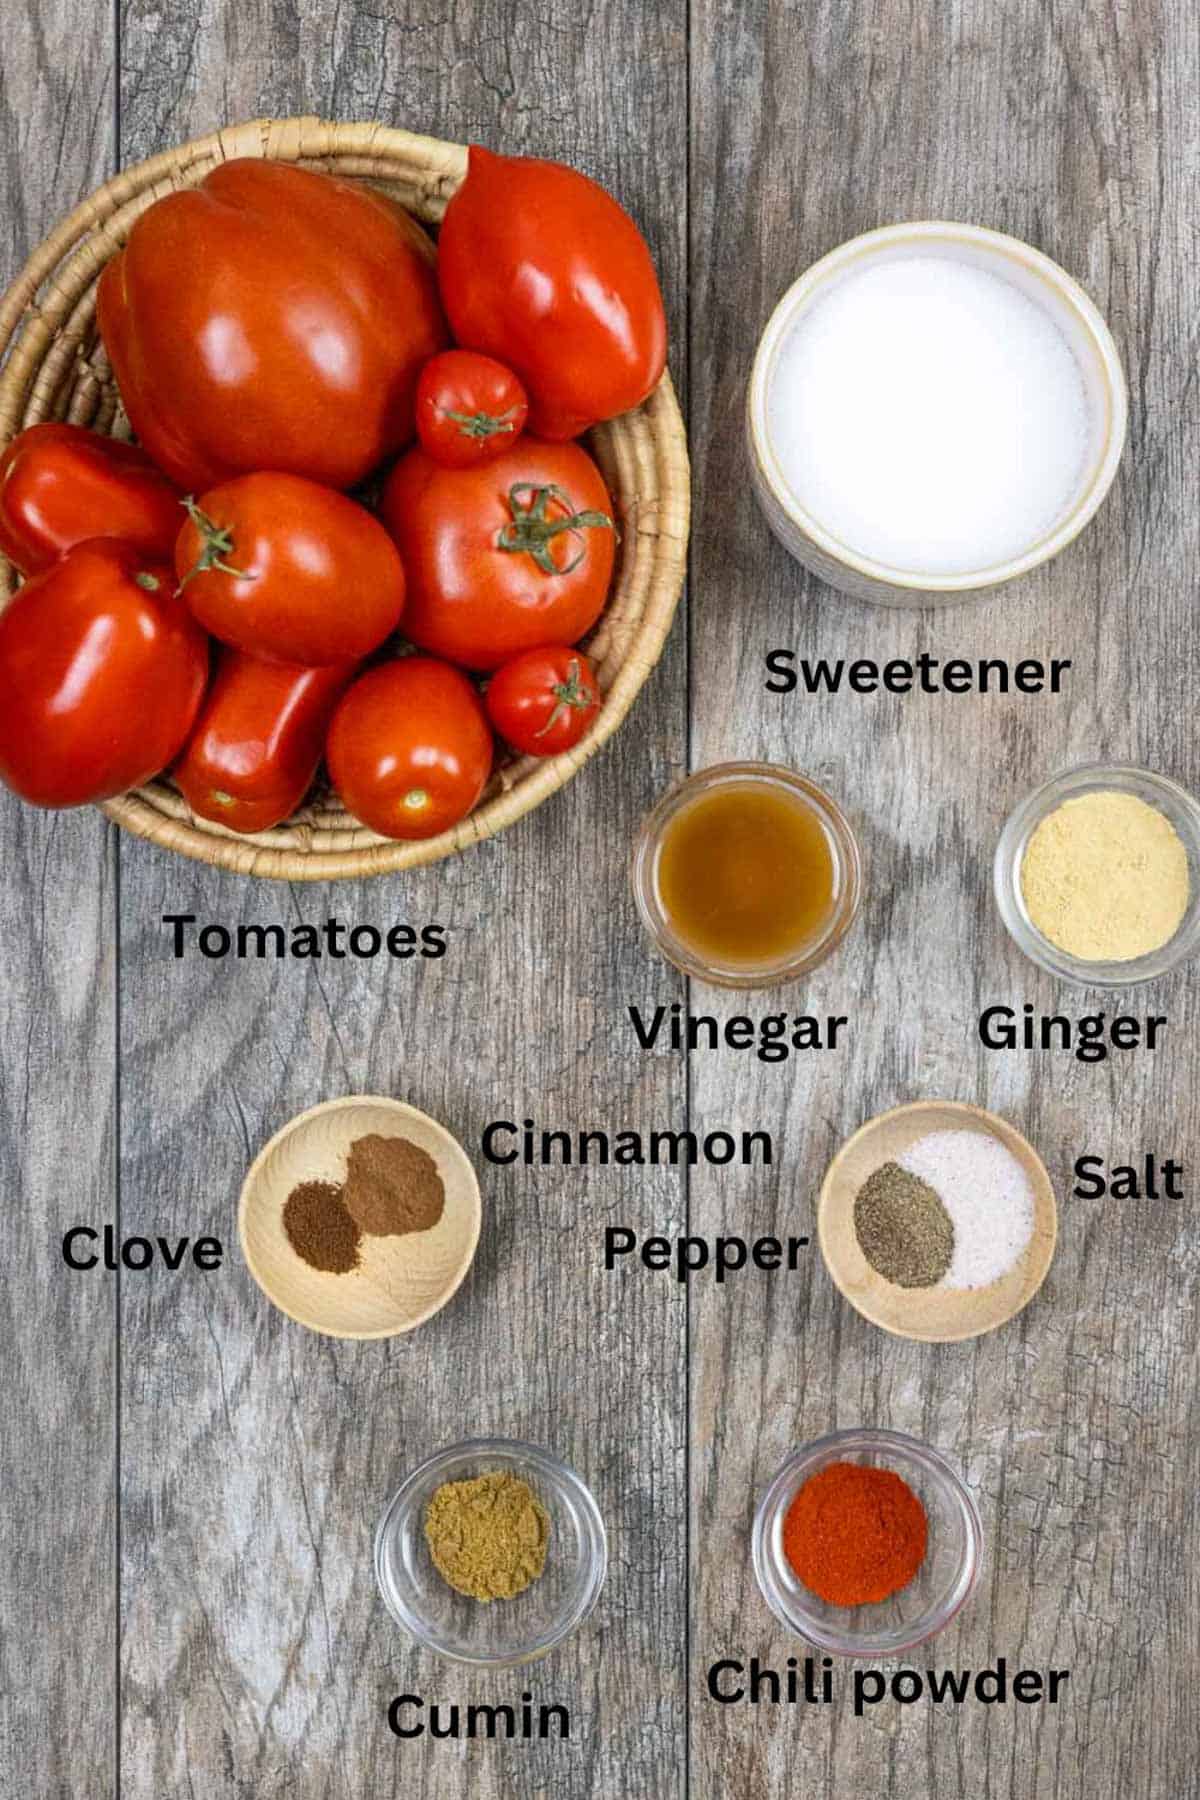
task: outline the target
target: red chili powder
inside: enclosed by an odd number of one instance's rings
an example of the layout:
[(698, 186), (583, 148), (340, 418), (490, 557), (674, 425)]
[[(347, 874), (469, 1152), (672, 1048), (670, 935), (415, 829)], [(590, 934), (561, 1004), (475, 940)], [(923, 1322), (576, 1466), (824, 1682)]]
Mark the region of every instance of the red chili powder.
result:
[(927, 1543), (927, 1517), (921, 1501), (897, 1473), (884, 1469), (838, 1461), (809, 1477), (793, 1498), (784, 1520), (783, 1543), (786, 1557), (799, 1581), (832, 1606), (853, 1606), (882, 1601), (910, 1584), (924, 1560)]

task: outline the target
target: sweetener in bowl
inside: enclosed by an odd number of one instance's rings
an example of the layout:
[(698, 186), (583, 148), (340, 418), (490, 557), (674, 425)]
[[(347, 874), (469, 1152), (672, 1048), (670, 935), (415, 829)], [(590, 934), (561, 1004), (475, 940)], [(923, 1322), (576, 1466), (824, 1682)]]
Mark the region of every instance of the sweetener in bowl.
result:
[(1046, 535), (1069, 509), (1083, 480), (1092, 430), (1083, 370), (1051, 311), (992, 268), (959, 256), (921, 252), (871, 258), (844, 275), (798, 315), (779, 347), (768, 405), (769, 431), (784, 480), (801, 507), (855, 554), (897, 569), (948, 576), (1007, 563)]

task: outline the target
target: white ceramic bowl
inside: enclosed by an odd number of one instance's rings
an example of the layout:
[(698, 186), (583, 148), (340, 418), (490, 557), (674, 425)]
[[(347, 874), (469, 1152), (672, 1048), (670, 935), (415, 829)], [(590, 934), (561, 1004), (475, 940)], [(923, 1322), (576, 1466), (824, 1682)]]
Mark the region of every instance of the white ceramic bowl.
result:
[[(1095, 514), (1112, 483), (1123, 451), (1127, 426), (1127, 391), (1119, 355), (1103, 317), (1080, 285), (1050, 258), (1019, 240), (982, 227), (939, 221), (889, 225), (847, 241), (809, 268), (784, 294), (767, 324), (756, 353), (747, 398), (747, 432), (755, 490), (771, 529), (793, 556), (833, 586), (858, 598), (892, 605), (943, 604), (978, 596), (1045, 563), (1072, 542)], [(1043, 535), (1007, 561), (960, 572), (940, 573), (893, 567), (862, 555), (831, 532), (803, 506), (787, 482), (769, 430), (769, 405), (780, 349), (799, 316), (843, 278), (872, 262), (923, 253), (962, 260), (998, 273), (1050, 313), (1074, 352), (1085, 383), (1091, 428), (1088, 452), (1074, 493)]]

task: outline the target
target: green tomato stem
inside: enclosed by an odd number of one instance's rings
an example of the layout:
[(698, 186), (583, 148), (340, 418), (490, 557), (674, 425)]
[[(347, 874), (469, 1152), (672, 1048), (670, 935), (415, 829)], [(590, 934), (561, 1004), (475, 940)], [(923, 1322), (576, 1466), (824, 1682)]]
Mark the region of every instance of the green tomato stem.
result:
[[(559, 485), (522, 482), (511, 485), (507, 497), (513, 519), (500, 530), (497, 540), (498, 548), (511, 553), (528, 553), (543, 572), (552, 576), (568, 575), (586, 558), (587, 545), (582, 536), (584, 528), (615, 530), (613, 519), (596, 510), (572, 511), (571, 496)], [(577, 554), (561, 568), (555, 562), (550, 549), (551, 541), (562, 532), (569, 532), (582, 540)], [(566, 510), (563, 517), (547, 517), (547, 507), (551, 499)], [(522, 502), (521, 495), (530, 496), (528, 504)]]

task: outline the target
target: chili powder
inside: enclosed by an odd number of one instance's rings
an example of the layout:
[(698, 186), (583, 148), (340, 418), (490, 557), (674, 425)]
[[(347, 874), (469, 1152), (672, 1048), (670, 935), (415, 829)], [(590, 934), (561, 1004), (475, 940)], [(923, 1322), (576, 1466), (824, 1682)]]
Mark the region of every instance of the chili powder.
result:
[(902, 1478), (891, 1470), (839, 1461), (819, 1470), (804, 1483), (792, 1500), (784, 1520), (782, 1547), (795, 1576), (811, 1591), (831, 1605), (847, 1607), (882, 1601), (909, 1585), (921, 1566), (927, 1548), (927, 1518), (922, 1502)]

